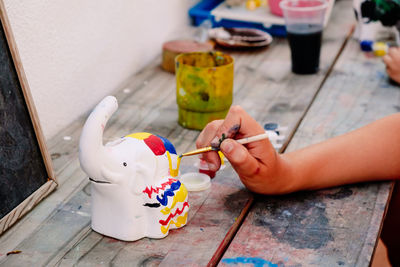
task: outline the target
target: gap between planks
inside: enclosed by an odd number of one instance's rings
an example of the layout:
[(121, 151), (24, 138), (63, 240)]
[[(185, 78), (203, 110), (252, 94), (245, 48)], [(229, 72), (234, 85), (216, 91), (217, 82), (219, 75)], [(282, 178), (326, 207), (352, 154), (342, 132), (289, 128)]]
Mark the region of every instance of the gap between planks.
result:
[[(230, 228), (225, 237), (220, 244), (218, 248), (206, 266), (211, 267), (217, 266), (231, 242), (247, 216), (254, 202), (254, 197), (255, 196), (251, 195), (248, 200), (245, 206), (238, 217), (234, 224)], [(279, 151), (279, 153), (284, 153), (290, 142), (293, 138), (298, 128), (321, 90), (332, 71), (336, 63), (341, 55), (349, 40), (352, 36), (356, 25), (353, 24), (350, 29), (345, 38), (336, 56), (330, 66), (327, 72), (321, 82), (313, 97), (301, 116), (299, 120), (294, 127), (293, 131), (292, 131), (283, 145)]]

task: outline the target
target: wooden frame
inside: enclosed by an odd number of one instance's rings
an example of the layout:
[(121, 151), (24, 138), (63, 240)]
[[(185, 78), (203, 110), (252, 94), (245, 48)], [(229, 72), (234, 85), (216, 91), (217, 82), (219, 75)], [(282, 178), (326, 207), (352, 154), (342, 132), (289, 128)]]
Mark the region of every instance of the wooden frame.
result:
[(0, 0), (0, 18), (11, 55), (18, 78), (29, 114), (40, 151), (48, 176), (47, 181), (28, 197), (6, 215), (0, 219), (0, 235), (20, 218), (34, 207), (39, 202), (57, 187), (57, 183), (52, 166), (51, 158), (48, 152), (44, 137), (40, 126), (38, 116), (30, 92), (28, 84), (22, 65), (21, 61), (13, 35), (11, 31), (11, 27), (8, 19), (3, 1)]

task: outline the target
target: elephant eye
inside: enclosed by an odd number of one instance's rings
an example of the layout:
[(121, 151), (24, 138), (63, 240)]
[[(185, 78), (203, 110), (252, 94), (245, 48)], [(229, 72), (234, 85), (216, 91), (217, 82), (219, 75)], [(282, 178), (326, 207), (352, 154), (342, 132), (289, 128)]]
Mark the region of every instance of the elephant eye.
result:
[(123, 166), (127, 167), (125, 166), (127, 166), (127, 163), (125, 162), (123, 162)]

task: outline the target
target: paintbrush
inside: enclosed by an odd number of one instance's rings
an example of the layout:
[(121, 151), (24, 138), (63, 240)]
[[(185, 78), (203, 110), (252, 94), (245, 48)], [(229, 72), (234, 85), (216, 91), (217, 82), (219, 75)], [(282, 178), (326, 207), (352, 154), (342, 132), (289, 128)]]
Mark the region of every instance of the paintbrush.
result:
[[(218, 145), (218, 147), (208, 146), (210, 147), (205, 147), (181, 154), (179, 157), (190, 156), (194, 155), (211, 151), (219, 151), (220, 149)], [(255, 135), (257, 136), (248, 137), (241, 139), (236, 140), (237, 142), (241, 144), (245, 144), (261, 140), (266, 139), (270, 136), (269, 135), (268, 133), (262, 133), (264, 134)]]

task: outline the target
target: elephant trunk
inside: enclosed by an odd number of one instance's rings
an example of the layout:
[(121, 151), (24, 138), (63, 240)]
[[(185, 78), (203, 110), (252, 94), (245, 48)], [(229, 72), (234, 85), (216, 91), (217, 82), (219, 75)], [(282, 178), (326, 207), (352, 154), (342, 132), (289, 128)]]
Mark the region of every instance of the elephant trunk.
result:
[(89, 177), (94, 178), (101, 176), (100, 169), (104, 156), (103, 135), (104, 129), (108, 120), (117, 109), (118, 105), (116, 98), (112, 96), (107, 96), (96, 106), (89, 116), (83, 128), (80, 139), (79, 146), (79, 158), (82, 169), (87, 173)]

